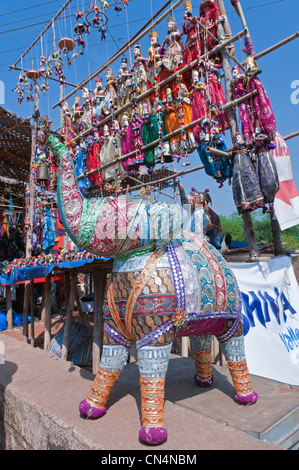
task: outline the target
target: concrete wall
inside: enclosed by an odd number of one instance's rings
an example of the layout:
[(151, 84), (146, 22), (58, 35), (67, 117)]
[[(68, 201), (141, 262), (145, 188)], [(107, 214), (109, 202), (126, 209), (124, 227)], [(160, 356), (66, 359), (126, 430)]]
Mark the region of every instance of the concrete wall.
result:
[[(128, 364), (113, 390), (107, 404), (107, 414), (98, 420), (87, 420), (80, 417), (78, 406), (81, 400), (85, 398), (89, 391), (94, 377), (88, 372), (67, 362), (54, 359), (46, 352), (10, 337), (0, 333), (0, 339), (5, 351), (5, 363), (0, 365), (0, 450), (110, 450), (144, 450), (151, 454), (155, 451), (139, 442), (138, 434), (141, 424), (141, 405), (138, 367), (136, 363)], [(175, 356), (171, 359), (166, 389), (164, 412), (164, 424), (168, 430), (168, 439), (158, 450), (261, 450), (282, 449), (280, 447), (252, 437), (254, 428), (257, 436), (269, 423), (269, 419), (260, 423), (260, 416), (266, 416), (265, 407), (277, 408), (277, 398), (284, 401), (284, 393), (270, 399), (268, 381), (261, 385), (257, 384), (261, 398), (260, 403), (251, 407), (241, 407), (233, 401), (234, 392), (226, 368), (215, 368), (216, 386), (210, 390), (197, 388), (193, 381), (194, 363), (192, 359)], [(290, 389), (285, 392), (290, 406), (294, 406)]]

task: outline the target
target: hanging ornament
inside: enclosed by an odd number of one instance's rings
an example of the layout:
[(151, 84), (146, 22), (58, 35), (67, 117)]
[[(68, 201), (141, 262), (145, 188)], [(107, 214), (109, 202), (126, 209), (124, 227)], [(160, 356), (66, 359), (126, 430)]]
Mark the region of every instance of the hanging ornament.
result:
[(75, 43), (73, 39), (67, 37), (60, 39), (60, 40), (58, 44), (59, 48), (60, 48), (67, 58), (68, 65), (70, 66), (71, 64), (71, 62), (68, 54), (75, 49)]
[[(107, 23), (108, 22), (108, 18), (107, 16), (102, 9), (98, 6), (97, 2), (91, 4), (91, 8), (89, 10), (86, 15), (86, 23), (90, 26), (94, 28), (96, 28), (100, 31), (102, 38), (106, 38), (104, 27)], [(109, 8), (109, 4), (106, 0), (101, 0), (104, 8), (105, 9)], [(92, 18), (91, 17), (91, 15), (95, 15)], [(91, 22), (90, 19), (91, 18)]]
[(34, 69), (30, 70), (26, 73), (27, 78), (31, 79), (33, 82), (35, 86), (37, 80), (40, 76), (38, 71)]
[(146, 186), (141, 189), (139, 194), (140, 196), (141, 197), (146, 199), (150, 199), (151, 196), (154, 192), (151, 188), (150, 186)]
[(63, 72), (64, 64), (61, 56), (58, 50), (56, 48), (49, 58), (48, 63), (49, 66), (53, 67), (53, 70), (55, 70), (55, 74), (59, 77), (59, 80), (61, 84), (65, 84), (65, 77)]

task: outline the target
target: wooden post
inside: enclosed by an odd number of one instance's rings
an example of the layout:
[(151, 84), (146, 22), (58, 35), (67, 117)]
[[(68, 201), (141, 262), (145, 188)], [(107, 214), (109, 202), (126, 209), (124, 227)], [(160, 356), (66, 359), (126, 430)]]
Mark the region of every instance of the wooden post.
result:
[(30, 314), (31, 318), (30, 327), (31, 327), (30, 332), (30, 343), (33, 348), (35, 345), (35, 337), (34, 318), (34, 310), (35, 312), (34, 305), (34, 282), (35, 281), (31, 280), (29, 285), (30, 293)]
[(70, 293), (70, 273), (68, 272), (67, 271), (64, 275), (64, 292), (65, 306), (66, 310), (67, 310)]
[[(227, 36), (232, 36), (232, 32), (226, 14), (226, 12), (223, 0), (217, 0), (218, 4), (219, 13), (223, 18), (223, 25), (224, 31)], [(235, 55), (236, 50), (235, 49), (235, 48), (233, 43), (230, 49), (230, 53), (232, 56)]]
[(51, 275), (48, 275), (45, 279), (44, 293), (45, 297), (44, 302), (45, 320), (44, 345), (44, 350), (48, 350), (51, 340), (51, 316), (52, 312), (51, 301)]
[(103, 303), (106, 280), (107, 275), (105, 268), (99, 268), (93, 272), (94, 288), (94, 317), (93, 340), (93, 347), (92, 366), (94, 375), (97, 372), (100, 362), (103, 340)]
[(274, 248), (274, 252), (275, 256), (278, 256), (283, 254), (284, 252), (282, 244), (281, 237), (280, 227), (277, 219), (275, 215), (276, 214), (271, 214), (271, 226), (273, 238)]
[(64, 328), (64, 332), (62, 348), (62, 353), (61, 357), (63, 360), (67, 360), (69, 346), (70, 334), (71, 327), (73, 315), (73, 309), (76, 296), (77, 280), (77, 275), (75, 272), (71, 272), (71, 282), (70, 295), (67, 306), (66, 317)]
[[(244, 230), (245, 232), (249, 248), (249, 253), (251, 261), (255, 259), (259, 256), (258, 246), (254, 230), (252, 218), (250, 213), (242, 214)], [(232, 77), (232, 73), (229, 54), (226, 49), (222, 49), (221, 55), (223, 66), (225, 86), (226, 96), (226, 101), (230, 102), (233, 101), (232, 91), (231, 87)], [(234, 108), (230, 107), (227, 111), (228, 118), (230, 126), (232, 141), (234, 142), (236, 134), (238, 129), (237, 122), (236, 112)], [(221, 40), (224, 33), (222, 24), (219, 24), (218, 29), (218, 39)]]
[[(37, 84), (35, 84), (34, 118), (34, 122), (32, 127), (31, 148), (30, 173), (29, 182), (29, 196), (27, 217), (28, 219), (28, 224), (26, 238), (26, 242), (25, 253), (26, 259), (30, 258), (32, 251), (33, 219), (34, 221), (34, 190), (33, 165), (35, 160), (37, 139), (38, 124), (39, 112), (39, 88)], [(30, 289), (31, 291), (30, 281), (26, 281), (24, 289), (23, 318), (23, 341), (26, 342), (28, 341), (28, 316), (30, 309)]]
[(22, 336), (23, 341), (27, 343), (28, 341), (28, 323), (29, 309), (30, 309), (29, 305), (30, 301), (30, 281), (26, 281), (24, 285), (24, 291), (23, 310), (23, 338)]
[(6, 287), (6, 308), (7, 326), (8, 330), (13, 329), (13, 322), (12, 303), (12, 296), (11, 287), (12, 286), (8, 285)]

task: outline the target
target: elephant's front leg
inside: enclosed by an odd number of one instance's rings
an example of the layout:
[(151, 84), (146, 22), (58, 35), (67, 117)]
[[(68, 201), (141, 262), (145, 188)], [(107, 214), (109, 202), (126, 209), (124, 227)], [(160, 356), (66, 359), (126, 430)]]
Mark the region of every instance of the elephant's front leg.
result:
[(245, 405), (250, 405), (255, 403), (258, 398), (258, 394), (253, 390), (245, 356), (245, 349), (243, 331), (242, 325), (240, 324), (237, 331), (234, 336), (227, 341), (220, 343), (223, 352), (228, 365), (234, 386), (236, 391), (235, 400), (239, 403)]
[(101, 418), (106, 412), (106, 408), (105, 406), (111, 391), (120, 374), (127, 362), (129, 349), (121, 345), (104, 345), (101, 360), (100, 366), (88, 395), (86, 399), (81, 402), (79, 406), (80, 413), (84, 416), (93, 419)]
[(161, 444), (167, 440), (167, 431), (164, 425), (163, 413), (164, 403), (164, 392), (165, 380), (172, 344), (164, 346), (149, 346), (141, 348), (138, 352), (138, 359), (140, 375), (141, 395), (142, 426), (139, 433), (140, 439), (145, 443), (154, 445)]

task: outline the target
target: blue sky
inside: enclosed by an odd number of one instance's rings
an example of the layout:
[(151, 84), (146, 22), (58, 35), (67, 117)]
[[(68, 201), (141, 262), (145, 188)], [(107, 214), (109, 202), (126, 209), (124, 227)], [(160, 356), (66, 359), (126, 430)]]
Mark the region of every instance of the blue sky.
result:
[[(5, 2), (1, 0), (0, 9), (0, 37), (1, 41), (0, 58), (0, 80), (5, 84), (5, 100), (4, 107), (24, 118), (30, 116), (33, 111), (33, 104), (25, 102), (20, 106), (16, 101), (18, 96), (12, 91), (18, 80), (19, 72), (9, 70), (9, 65), (14, 63), (35, 39), (65, 2), (60, 0), (26, 1), (26, 8), (23, 1)], [(112, 0), (108, 0), (111, 5), (108, 11), (107, 41), (101, 41), (100, 33), (93, 29), (87, 40), (87, 47), (84, 56), (79, 55), (75, 63), (70, 67), (65, 63), (65, 78), (72, 83), (78, 83), (92, 73), (117, 51), (162, 5), (161, 0), (130, 0), (128, 8), (116, 13)], [(258, 65), (263, 71), (260, 77), (269, 96), (274, 112), (279, 132), (283, 136), (299, 130), (299, 37), (297, 39), (259, 60)], [(299, 6), (298, 0), (241, 0), (256, 54), (261, 51), (298, 31)], [(184, 177), (182, 181), (188, 191), (193, 185), (200, 190), (210, 189), (214, 210), (223, 215), (228, 215), (235, 211), (231, 188), (226, 183), (220, 190), (217, 183), (205, 174), (203, 170)], [(76, 23), (74, 14), (78, 7), (87, 11), (90, 2), (82, 0), (73, 0), (70, 6), (55, 25), (55, 36), (57, 44), (60, 37), (70, 36), (74, 37), (72, 30)], [(36, 45), (23, 61), (23, 68), (38, 68), (42, 49), (45, 55), (53, 52), (54, 37), (52, 27), (42, 40)], [(54, 123), (55, 127), (59, 127), (59, 109), (52, 110), (52, 106), (59, 100), (59, 86), (50, 80), (50, 92), (41, 98), (41, 113), (48, 115)], [(291, 154), (294, 179), (299, 191), (299, 136), (287, 142)], [(242, 25), (229, 0), (225, 0), (225, 4), (233, 35), (242, 30)], [(237, 58), (241, 61), (246, 58), (242, 50), (244, 43), (242, 39), (235, 43)], [(166, 20), (154, 29), (158, 31), (160, 43), (164, 40), (166, 32)], [(173, 12), (180, 30), (183, 17), (183, 4)], [(149, 45), (149, 37), (145, 36), (140, 42), (143, 55), (146, 56)], [(198, 167), (201, 163), (195, 151), (190, 158), (191, 164)], [(192, 0), (193, 13), (198, 15), (200, 0)], [(120, 63), (120, 58), (111, 66), (117, 74)], [(231, 143), (229, 132), (224, 139), (228, 147)], [(94, 79), (89, 85), (92, 90), (95, 85)], [(69, 93), (73, 88), (67, 87), (64, 93)], [(73, 103), (74, 96), (68, 101), (71, 107)], [(179, 163), (177, 170), (183, 169)], [(128, 52), (125, 56), (129, 59)]]

